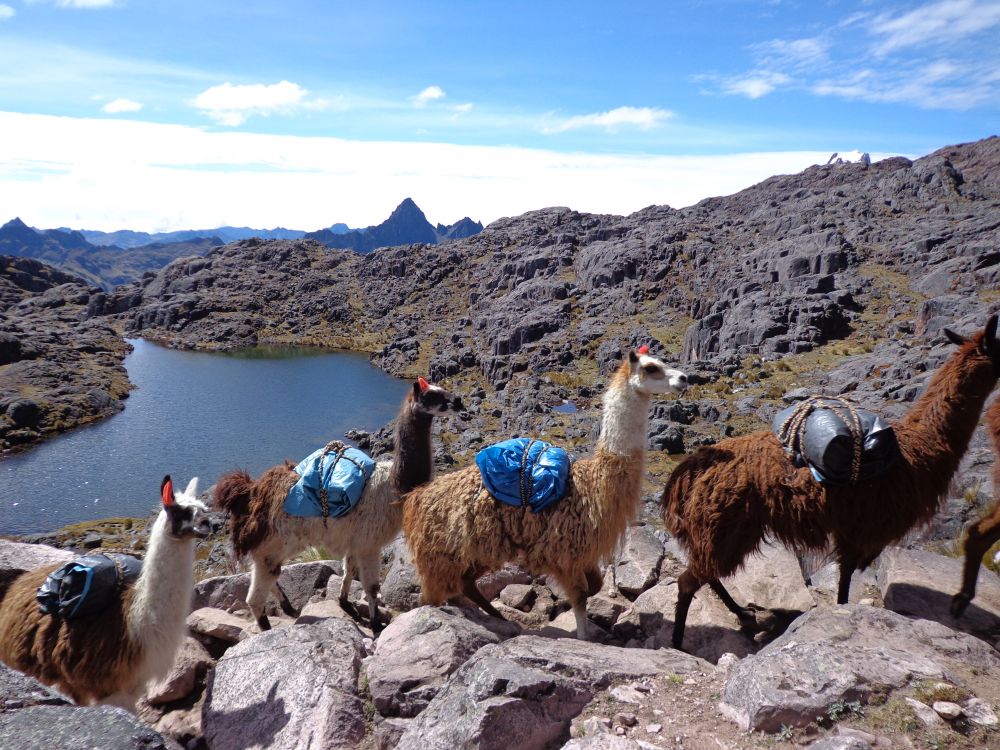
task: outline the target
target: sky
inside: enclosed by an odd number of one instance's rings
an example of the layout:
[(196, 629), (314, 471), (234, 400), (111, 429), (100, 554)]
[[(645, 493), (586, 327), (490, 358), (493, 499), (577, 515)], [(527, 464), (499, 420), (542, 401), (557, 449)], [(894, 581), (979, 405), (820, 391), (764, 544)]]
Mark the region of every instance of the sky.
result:
[(917, 157), (947, 145), (979, 139), (1000, 132), (1000, 0), (766, 0), (505, 2), (384, 2), (212, 0), (0, 0), (0, 222), (18, 216), (32, 226), (161, 231), (229, 225), (312, 230), (342, 221), (355, 228), (378, 223), (405, 197), (412, 197), (432, 222), (451, 223), (466, 215), (485, 222), (556, 204), (598, 213), (629, 213), (654, 203), (682, 207), (827, 160), (834, 151)]

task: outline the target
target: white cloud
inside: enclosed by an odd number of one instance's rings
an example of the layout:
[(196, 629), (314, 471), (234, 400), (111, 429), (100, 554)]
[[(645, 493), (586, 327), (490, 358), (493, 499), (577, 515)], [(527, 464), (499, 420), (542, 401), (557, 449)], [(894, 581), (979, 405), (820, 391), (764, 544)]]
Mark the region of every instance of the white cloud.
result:
[(56, 0), (57, 7), (84, 9), (94, 9), (110, 7), (116, 5), (116, 0)]
[(791, 83), (791, 78), (783, 73), (771, 71), (762, 71), (749, 74), (744, 77), (731, 78), (724, 81), (722, 85), (723, 92), (727, 94), (744, 96), (751, 99), (758, 99), (771, 93), (779, 87)]
[(881, 103), (906, 104), (925, 109), (967, 110), (995, 99), (996, 68), (991, 76), (989, 69), (972, 71), (949, 60), (938, 60), (931, 63), (913, 66), (904, 70), (876, 70), (868, 68), (845, 75), (820, 80), (811, 87), (812, 92), (821, 96), (835, 96), (847, 99)]
[(474, 107), (474, 103), (463, 103), (452, 106), (454, 111), (460, 113), (466, 113), (471, 111)]
[(707, 156), (676, 156), (568, 153), (537, 149), (422, 143), (355, 141), (323, 137), (275, 136), (114, 119), (85, 119), (0, 112), (0, 205), (35, 227), (73, 226), (107, 230), (126, 228), (149, 231), (225, 225), (282, 226), (310, 230), (341, 221), (360, 227), (381, 222), (404, 196), (411, 196), (433, 221), (449, 222), (466, 215), (486, 222), (548, 206), (565, 205), (581, 211), (625, 214), (652, 204), (689, 205), (709, 196), (728, 194), (778, 173), (794, 173), (814, 163), (825, 163), (835, 147), (819, 152), (744, 153)]
[(102, 111), (112, 114), (138, 112), (143, 108), (143, 104), (139, 102), (125, 98), (117, 98), (108, 102), (102, 107)]
[(322, 100), (307, 100), (308, 92), (297, 84), (284, 80), (276, 84), (264, 84), (234, 85), (228, 82), (210, 88), (202, 92), (191, 101), (191, 105), (220, 124), (230, 126), (241, 126), (249, 117), (255, 115), (268, 116), (274, 114), (290, 114), (302, 109), (323, 109), (329, 104)]
[(554, 125), (543, 127), (542, 132), (550, 134), (585, 128), (602, 128), (610, 132), (614, 132), (619, 128), (624, 126), (633, 127), (643, 130), (649, 130), (659, 125), (665, 120), (674, 116), (672, 112), (658, 108), (624, 106), (606, 112), (581, 115), (568, 118)]
[(432, 85), (427, 87), (414, 97), (412, 97), (415, 106), (419, 108), (425, 107), (429, 103), (444, 98), (446, 95), (442, 88), (436, 85)]
[(869, 32), (883, 38), (874, 49), (875, 54), (883, 56), (900, 49), (962, 39), (1000, 24), (1000, 3), (977, 0), (939, 0), (898, 16), (883, 13), (872, 20)]
[(760, 67), (774, 68), (784, 66), (800, 67), (814, 65), (827, 59), (829, 44), (825, 39), (815, 37), (791, 40), (785, 40), (777, 39), (753, 45), (749, 48), (761, 62)]
[(0, 21), (7, 20), (13, 17), (16, 13), (13, 7), (5, 4), (0, 4)]

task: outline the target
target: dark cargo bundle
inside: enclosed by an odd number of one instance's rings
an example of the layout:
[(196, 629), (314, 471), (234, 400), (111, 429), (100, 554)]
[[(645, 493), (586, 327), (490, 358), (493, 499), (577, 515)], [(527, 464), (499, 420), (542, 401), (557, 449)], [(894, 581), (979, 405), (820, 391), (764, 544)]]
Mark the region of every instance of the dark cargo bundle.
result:
[(847, 486), (875, 479), (889, 469), (898, 458), (899, 452), (894, 430), (878, 414), (858, 408), (844, 398), (816, 396), (780, 411), (772, 421), (772, 428), (796, 465), (809, 467), (817, 481), (832, 486)]
[(37, 591), (36, 596), (41, 613), (71, 619), (100, 613), (119, 597), (122, 591), (137, 579), (141, 571), (142, 563), (135, 557), (119, 554), (106, 554), (91, 553), (67, 563), (49, 575)]

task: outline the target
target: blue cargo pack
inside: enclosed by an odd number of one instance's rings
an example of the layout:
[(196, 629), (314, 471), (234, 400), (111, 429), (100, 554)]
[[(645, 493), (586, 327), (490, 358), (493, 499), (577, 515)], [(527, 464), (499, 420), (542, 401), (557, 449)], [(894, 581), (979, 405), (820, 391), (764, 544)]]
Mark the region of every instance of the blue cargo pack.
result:
[(346, 445), (339, 441), (332, 441), (323, 448), (312, 453), (294, 468), (301, 477), (287, 494), (284, 504), (284, 511), (291, 516), (333, 518), (343, 516), (357, 505), (375, 468), (375, 462), (361, 450)]
[(570, 460), (566, 451), (543, 441), (526, 438), (516, 438), (488, 446), (477, 453), (476, 462), (482, 476), (483, 484), (493, 497), (507, 504), (518, 506), (529, 505), (534, 513), (540, 512), (562, 498), (565, 494), (570, 466)]
[(142, 564), (137, 558), (128, 555), (91, 553), (65, 564), (50, 574), (36, 592), (36, 600), (42, 613), (68, 620), (100, 613), (120, 597), (122, 591), (136, 580), (141, 572)]

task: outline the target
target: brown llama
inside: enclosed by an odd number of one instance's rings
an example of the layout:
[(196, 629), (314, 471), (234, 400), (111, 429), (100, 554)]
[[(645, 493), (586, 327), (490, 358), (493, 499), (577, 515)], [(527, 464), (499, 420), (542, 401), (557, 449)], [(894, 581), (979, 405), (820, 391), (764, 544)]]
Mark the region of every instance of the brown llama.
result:
[(795, 468), (771, 430), (727, 439), (689, 455), (672, 473), (661, 498), (664, 523), (688, 552), (688, 566), (679, 579), (672, 646), (681, 648), (688, 608), (696, 592), (707, 583), (747, 629), (756, 626), (752, 610), (738, 606), (719, 581), (737, 572), (747, 557), (757, 551), (765, 537), (773, 537), (797, 551), (826, 549), (831, 540), (840, 569), (837, 603), (847, 603), (852, 573), (871, 564), (884, 547), (903, 538), (913, 528), (930, 520), (940, 507), (1000, 371), (1000, 344), (996, 341), (997, 315), (991, 316), (984, 330), (967, 339), (946, 330), (947, 337), (960, 347), (938, 370), (919, 399), (894, 427), (901, 454), (889, 472), (869, 482), (845, 488), (824, 487), (813, 478), (808, 468)]
[(247, 602), (261, 630), (271, 629), (264, 609), (269, 593), (275, 592), (286, 614), (294, 615), (294, 610), (277, 582), (283, 561), (311, 546), (322, 547), (332, 554), (343, 556), (343, 582), (339, 599), (345, 609), (349, 609), (348, 593), (356, 570), (366, 593), (369, 610), (369, 622), (374, 630), (379, 630), (377, 603), (382, 548), (394, 539), (402, 527), (402, 509), (398, 501), (402, 494), (428, 481), (432, 472), (431, 424), (435, 414), (464, 411), (462, 400), (443, 389), (420, 378), (407, 393), (396, 419), (393, 460), (378, 462), (356, 507), (341, 517), (331, 518), (291, 516), (284, 511), (284, 502), (289, 490), (300, 478), (290, 465), (276, 466), (266, 471), (255, 481), (244, 471), (230, 472), (219, 479), (214, 496), (216, 505), (229, 512), (234, 550), (238, 557), (249, 556), (252, 560), (251, 582)]
[(152, 526), (148, 549), (139, 578), (103, 611), (70, 619), (41, 613), (35, 591), (59, 565), (50, 565), (22, 574), (13, 581), (0, 602), (0, 661), (64, 692), (79, 704), (107, 703), (133, 711), (148, 682), (166, 676), (187, 630), (186, 623), (194, 582), (193, 566), (195, 541), (210, 534), (211, 526), (203, 504), (197, 500), (197, 479), (192, 479), (184, 492), (175, 492), (168, 475), (160, 486), (163, 509)]
[(491, 616), (502, 617), (476, 587), (476, 578), (514, 560), (534, 573), (551, 573), (564, 589), (575, 612), (578, 638), (587, 639), (586, 599), (602, 587), (599, 561), (609, 556), (637, 511), (645, 456), (650, 399), (656, 394), (681, 392), (686, 386), (686, 376), (642, 352), (631, 352), (614, 374), (605, 393), (602, 427), (594, 457), (573, 463), (564, 497), (538, 514), (526, 506), (512, 506), (497, 500), (485, 489), (477, 464), (440, 477), (404, 496), (404, 531), (421, 581), (423, 601), (436, 605), (462, 593)]
[(974, 597), (979, 569), (986, 552), (1000, 539), (1000, 399), (996, 399), (987, 411), (987, 427), (993, 443), (995, 458), (993, 483), (995, 504), (989, 513), (969, 527), (965, 543), (965, 557), (961, 590), (953, 596), (951, 607), (952, 616), (960, 617)]

